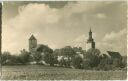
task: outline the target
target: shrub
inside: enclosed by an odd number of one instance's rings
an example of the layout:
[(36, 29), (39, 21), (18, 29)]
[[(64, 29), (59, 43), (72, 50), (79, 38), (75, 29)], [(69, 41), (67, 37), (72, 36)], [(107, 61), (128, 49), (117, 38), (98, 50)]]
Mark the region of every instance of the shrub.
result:
[(87, 51), (85, 55), (84, 60), (86, 60), (85, 64), (87, 61), (90, 67), (94, 67), (98, 66), (99, 62), (100, 64), (99, 54), (100, 56), (100, 51), (97, 49), (92, 48), (88, 50)]
[(72, 64), (74, 67), (79, 69), (82, 68), (82, 64), (83, 60), (79, 55), (75, 55), (75, 57), (73, 57), (72, 62)]
[(89, 60), (85, 59), (84, 59), (82, 63), (82, 68), (87, 70), (91, 69), (89, 62)]
[(39, 64), (39, 63), (42, 59), (42, 57), (41, 52), (37, 52), (33, 53), (33, 60), (36, 61), (37, 64)]
[(94, 67), (98, 66), (98, 65), (100, 62), (100, 60), (98, 56), (90, 54), (86, 54), (86, 57), (84, 58), (86, 61), (86, 63), (87, 61), (90, 67)]
[(54, 66), (55, 62), (55, 58), (54, 58), (53, 54), (49, 53), (45, 53), (44, 56), (44, 61), (48, 64), (50, 64), (50, 66)]
[(29, 62), (30, 60), (30, 53), (28, 52), (24, 49), (22, 51), (21, 49), (21, 54), (19, 56), (20, 63), (25, 64)]
[(6, 63), (10, 60), (11, 56), (10, 52), (3, 52), (1, 55), (1, 64), (3, 65), (8, 64)]

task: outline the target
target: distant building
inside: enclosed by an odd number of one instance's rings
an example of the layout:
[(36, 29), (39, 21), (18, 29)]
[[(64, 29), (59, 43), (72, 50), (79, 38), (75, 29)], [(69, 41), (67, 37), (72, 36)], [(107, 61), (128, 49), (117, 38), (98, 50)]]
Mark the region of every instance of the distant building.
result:
[(107, 51), (108, 55), (109, 54), (113, 64), (117, 66), (119, 66), (122, 62), (122, 57), (120, 53), (119, 52)]
[(119, 52), (107, 51), (107, 52), (111, 57), (113, 59), (122, 59), (122, 57), (120, 53)]
[(86, 43), (86, 51), (91, 48), (95, 48), (95, 43), (92, 37), (92, 33), (91, 28), (89, 32), (89, 37)]
[(44, 49), (48, 47), (47, 45), (39, 44), (37, 43), (37, 39), (33, 36), (35, 35), (31, 35), (31, 37), (29, 39), (29, 52), (33, 53), (39, 50), (40, 49), (42, 48), (40, 47), (44, 47)]
[(34, 52), (36, 47), (37, 47), (37, 39), (33, 36), (35, 35), (31, 35), (31, 37), (29, 39), (29, 52)]

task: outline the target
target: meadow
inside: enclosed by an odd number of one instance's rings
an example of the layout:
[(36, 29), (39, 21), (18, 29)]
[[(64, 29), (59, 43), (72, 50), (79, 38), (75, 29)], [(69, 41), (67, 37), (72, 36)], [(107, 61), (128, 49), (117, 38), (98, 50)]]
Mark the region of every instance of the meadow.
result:
[(89, 71), (91, 70), (74, 69), (68, 68), (58, 67), (54, 67), (39, 65), (17, 65), (19, 66), (13, 65), (15, 66), (2, 66), (2, 77), (0, 77), (4, 80), (126, 80), (127, 74), (127, 72), (125, 71), (120, 71), (122, 70), (116, 71), (97, 71), (93, 70)]

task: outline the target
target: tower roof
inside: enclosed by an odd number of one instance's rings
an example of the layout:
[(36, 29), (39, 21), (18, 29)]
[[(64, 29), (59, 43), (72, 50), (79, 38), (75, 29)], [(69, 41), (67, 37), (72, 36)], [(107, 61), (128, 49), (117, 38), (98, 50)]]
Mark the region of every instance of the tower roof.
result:
[(111, 57), (116, 58), (122, 58), (121, 54), (118, 52), (111, 51), (107, 51), (107, 52)]
[(91, 27), (89, 32), (93, 32), (91, 30)]
[(30, 36), (29, 40), (34, 40), (32, 39), (36, 40), (36, 39), (33, 34), (32, 36), (31, 34), (31, 38)]
[(92, 32), (90, 27), (89, 36), (89, 37), (87, 41), (88, 42), (94, 42), (92, 36)]

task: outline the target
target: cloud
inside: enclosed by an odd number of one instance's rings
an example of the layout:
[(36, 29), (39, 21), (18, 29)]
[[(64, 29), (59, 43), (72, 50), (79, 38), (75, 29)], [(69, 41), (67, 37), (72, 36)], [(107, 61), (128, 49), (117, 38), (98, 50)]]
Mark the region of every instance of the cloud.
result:
[[(49, 8), (50, 7), (44, 4), (29, 4), (26, 6), (18, 8), (20, 9), (19, 11), (19, 15), (18, 15), (15, 17), (9, 20), (7, 21), (9, 22), (3, 22), (3, 29), (4, 33), (2, 33), (3, 37), (3, 48), (4, 50), (8, 49), (12, 52), (13, 51), (14, 53), (14, 51), (16, 52), (22, 49), (22, 48), (26, 48), (28, 44), (27, 40), (32, 33), (36, 35), (39, 34), (40, 34), (46, 30), (48, 30), (48, 28), (53, 27), (55, 27), (51, 25), (54, 24), (59, 21), (59, 17), (57, 9), (53, 9)], [(45, 40), (45, 37), (44, 38)]]
[[(102, 40), (97, 42), (95, 41), (96, 35), (94, 32), (93, 35), (94, 40), (96, 43), (96, 48), (100, 49), (101, 53), (107, 53), (105, 52), (109, 50), (110, 51), (116, 51), (121, 53), (121, 55), (126, 55), (127, 53), (127, 37), (126, 39), (127, 33), (127, 29), (125, 28), (117, 32), (111, 31), (113, 32), (108, 33), (104, 34), (106, 35), (101, 39)], [(86, 44), (88, 37), (89, 36), (84, 34), (77, 37), (77, 38), (69, 42), (68, 44), (72, 46), (79, 47), (83, 47), (81, 48), (86, 49)]]
[[(84, 35), (81, 35), (72, 40), (73, 41), (68, 42), (68, 45), (71, 45), (73, 47), (82, 47), (83, 50), (86, 50), (86, 45), (88, 37), (89, 37), (87, 33), (87, 35), (83, 34)], [(97, 37), (96, 36), (95, 32), (94, 34), (93, 32), (93, 38)], [(94, 41), (95, 41), (95, 40), (94, 39)]]
[(126, 55), (127, 53), (127, 36), (126, 38), (127, 34), (127, 29), (125, 28), (123, 29), (118, 32), (114, 32), (114, 31), (110, 33), (107, 33), (101, 41), (97, 43), (97, 47), (103, 51), (101, 52), (105, 52), (104, 53), (109, 50), (111, 51), (115, 51), (119, 52), (123, 55)]
[(83, 35), (78, 36), (78, 37), (73, 40), (69, 42), (68, 41), (68, 45), (71, 45), (73, 47), (83, 47), (81, 48), (85, 50), (86, 49), (86, 45), (87, 39), (88, 37), (83, 34)]
[[(112, 26), (111, 23), (119, 23), (121, 22), (112, 21), (114, 20), (99, 21), (98, 17), (92, 16), (93, 15), (94, 15), (101, 14), (97, 16), (101, 17), (99, 18), (105, 18), (106, 14), (107, 16), (111, 16), (108, 18), (117, 18), (117, 16), (115, 16), (107, 15), (108, 14), (103, 11), (101, 13), (101, 11), (103, 7), (106, 7), (106, 10), (108, 10), (111, 8), (107, 6), (104, 5), (109, 5), (104, 2), (85, 2), (79, 1), (81, 2), (69, 2), (64, 5), (63, 8), (59, 9), (60, 8), (52, 8), (47, 5), (43, 3), (42, 4), (34, 3), (30, 3), (23, 6), (18, 6), (19, 12), (12, 17), (5, 17), (3, 18), (2, 29), (2, 48), (3, 52), (5, 50), (11, 51), (9, 52), (14, 53), (20, 52), (18, 51), (24, 48), (27, 49), (28, 49), (28, 39), (32, 33), (33, 34), (34, 34), (40, 44), (44, 44), (48, 45), (53, 48), (58, 48), (62, 47), (66, 45), (70, 45), (69, 43), (67, 44), (67, 41), (72, 40), (74, 40), (74, 43), (71, 43), (79, 46), (86, 46), (81, 42), (86, 40), (84, 35), (87, 34), (88, 36), (88, 32), (90, 25), (94, 24), (95, 26), (92, 28), (95, 32), (96, 34), (98, 31), (98, 34), (100, 30), (105, 30), (95, 37), (95, 35), (92, 35), (96, 38), (102, 38), (100, 35), (109, 31), (113, 28), (113, 24)], [(6, 9), (2, 12), (6, 11), (5, 12), (3, 15), (10, 14), (11, 10), (7, 11), (6, 10)], [(116, 29), (120, 30), (121, 26), (120, 26)], [(110, 4), (113, 5), (113, 3)], [(107, 38), (106, 36), (105, 40)], [(19, 4), (21, 3), (16, 3)]]
[(106, 15), (102, 13), (98, 13), (97, 15), (96, 13), (96, 17), (101, 19), (105, 19), (107, 16)]
[(120, 32), (116, 32), (112, 31), (111, 33), (105, 35), (105, 38), (104, 36), (103, 41), (110, 41), (117, 40), (125, 38), (125, 37), (127, 33), (127, 29), (126, 28), (119, 31)]

